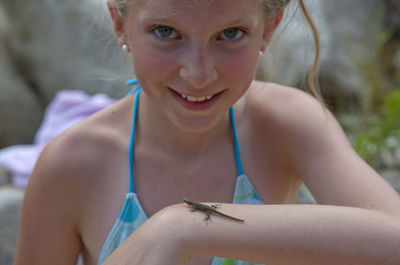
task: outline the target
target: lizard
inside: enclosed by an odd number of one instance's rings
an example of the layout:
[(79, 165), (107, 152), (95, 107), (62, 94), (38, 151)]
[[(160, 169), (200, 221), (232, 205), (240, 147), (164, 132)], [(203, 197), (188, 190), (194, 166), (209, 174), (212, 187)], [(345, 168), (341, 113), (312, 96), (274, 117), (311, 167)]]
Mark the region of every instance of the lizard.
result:
[(244, 222), (244, 220), (225, 214), (217, 210), (216, 211), (217, 205), (213, 205), (209, 206), (198, 202), (193, 201), (187, 198), (183, 198), (183, 201), (193, 208), (193, 209), (197, 209), (203, 211), (207, 214), (207, 216), (205, 220), (209, 220), (210, 218), (210, 213), (214, 213), (221, 216), (228, 218), (232, 220), (240, 222)]

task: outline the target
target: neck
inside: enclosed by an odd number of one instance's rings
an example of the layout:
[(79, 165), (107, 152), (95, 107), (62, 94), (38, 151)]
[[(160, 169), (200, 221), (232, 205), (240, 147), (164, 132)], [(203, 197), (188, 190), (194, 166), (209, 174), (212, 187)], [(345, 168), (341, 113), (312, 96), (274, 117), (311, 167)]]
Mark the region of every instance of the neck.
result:
[(142, 92), (140, 97), (137, 132), (138, 138), (140, 137), (142, 144), (145, 144), (153, 150), (157, 150), (177, 157), (192, 158), (207, 153), (223, 141), (231, 138), (226, 136), (231, 134), (231, 127), (229, 114), (228, 110), (217, 123), (209, 128), (204, 128), (197, 130), (185, 130), (176, 126), (165, 114), (163, 111), (154, 105), (146, 94)]

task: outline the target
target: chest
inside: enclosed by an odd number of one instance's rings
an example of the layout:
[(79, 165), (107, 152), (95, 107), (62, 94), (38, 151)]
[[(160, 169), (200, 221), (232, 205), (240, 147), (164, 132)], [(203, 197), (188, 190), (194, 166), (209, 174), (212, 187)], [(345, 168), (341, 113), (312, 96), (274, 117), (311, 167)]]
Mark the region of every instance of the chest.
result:
[[(172, 159), (168, 156), (156, 155), (138, 145), (135, 151), (133, 184), (135, 192), (138, 196), (139, 202), (147, 216), (151, 216), (163, 208), (172, 204), (181, 203), (184, 196), (196, 201), (221, 202), (232, 202), (237, 180), (237, 164), (233, 144), (228, 140), (220, 148), (198, 158), (188, 159)], [(116, 170), (114, 176), (100, 176), (95, 188), (102, 191), (103, 196), (88, 200), (84, 219), (86, 220), (83, 226), (82, 235), (85, 251), (86, 264), (96, 264), (96, 260), (109, 233), (120, 213), (129, 185), (129, 165), (127, 160), (120, 160), (115, 166)], [(265, 148), (258, 143), (251, 140), (245, 132), (239, 130), (240, 145), (244, 170), (264, 203), (288, 203), (288, 194), (295, 194), (297, 190), (296, 184), (290, 177), (290, 172), (275, 147), (271, 145), (266, 154)]]

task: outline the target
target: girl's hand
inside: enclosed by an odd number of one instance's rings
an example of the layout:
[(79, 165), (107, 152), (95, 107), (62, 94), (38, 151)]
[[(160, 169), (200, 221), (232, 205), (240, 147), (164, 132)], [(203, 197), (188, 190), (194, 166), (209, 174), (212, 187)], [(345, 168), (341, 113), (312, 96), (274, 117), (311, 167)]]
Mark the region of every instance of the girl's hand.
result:
[(190, 247), (186, 239), (188, 234), (187, 229), (183, 223), (185, 218), (180, 218), (185, 207), (181, 205), (175, 205), (166, 208), (154, 215), (142, 225), (119, 247), (115, 250), (105, 262), (104, 265), (148, 265), (161, 264), (182, 265), (187, 263), (191, 257), (189, 253)]

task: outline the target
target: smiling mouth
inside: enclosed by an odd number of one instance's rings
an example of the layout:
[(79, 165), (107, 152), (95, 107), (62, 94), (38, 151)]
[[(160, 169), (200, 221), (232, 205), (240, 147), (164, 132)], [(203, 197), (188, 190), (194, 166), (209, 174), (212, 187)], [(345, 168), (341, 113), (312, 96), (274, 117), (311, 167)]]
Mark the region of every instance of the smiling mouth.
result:
[(169, 88), (169, 89), (172, 93), (175, 99), (186, 108), (190, 110), (199, 111), (203, 111), (208, 109), (212, 107), (219, 99), (224, 92), (224, 90), (217, 93), (208, 95), (196, 96), (190, 95), (190, 96), (172, 89), (173, 88)]
[(190, 102), (203, 102), (211, 99), (214, 95), (204, 96), (198, 97), (188, 96), (182, 93), (180, 93), (180, 96), (184, 99), (185, 99)]

